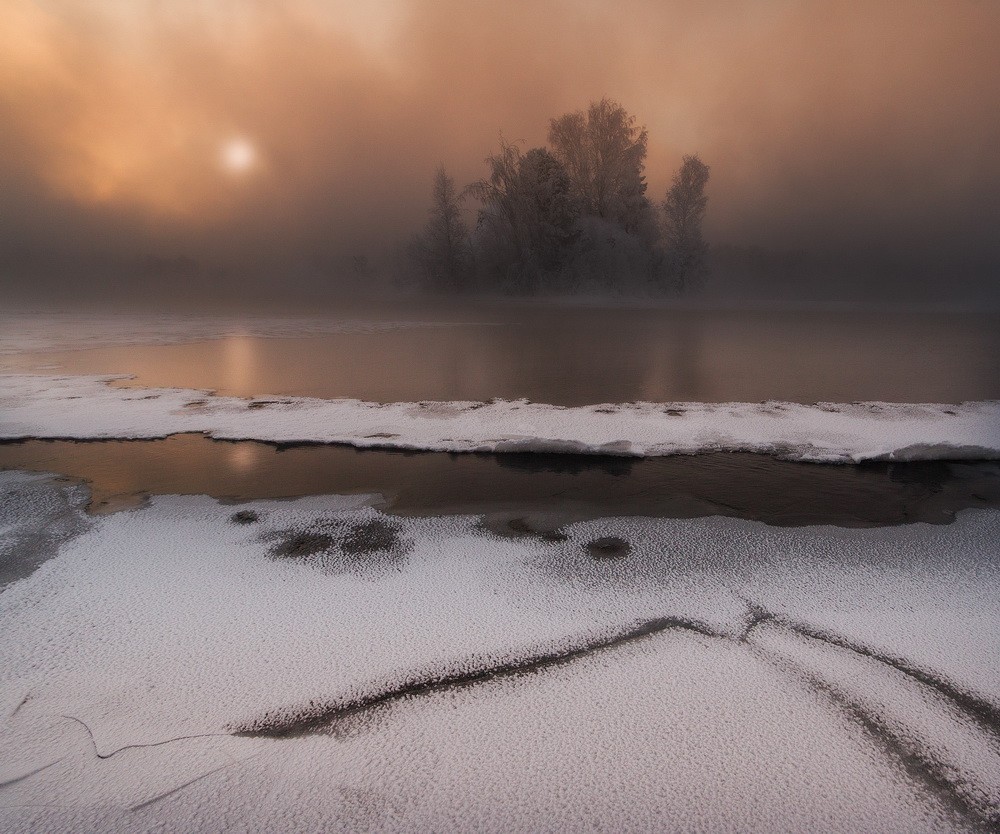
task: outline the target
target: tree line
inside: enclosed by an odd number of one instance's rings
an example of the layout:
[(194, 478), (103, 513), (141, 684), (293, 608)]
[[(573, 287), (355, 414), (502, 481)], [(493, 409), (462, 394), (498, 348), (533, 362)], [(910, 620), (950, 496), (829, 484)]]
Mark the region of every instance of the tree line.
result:
[[(590, 104), (587, 110), (566, 114), (550, 121), (547, 146), (523, 150), (501, 137), (499, 149), (487, 157), (488, 175), (460, 190), (442, 164), (435, 173), (427, 225), (409, 246), (409, 260), (419, 282), (428, 290), (446, 292), (476, 291), (520, 293), (575, 291), (679, 292), (701, 281), (707, 272), (707, 245), (702, 235), (709, 167), (696, 155), (685, 156), (663, 200), (655, 206), (646, 195), (647, 130), (617, 102), (606, 98)], [(475, 228), (468, 229), (463, 219), (462, 201), (471, 198), (479, 203)]]

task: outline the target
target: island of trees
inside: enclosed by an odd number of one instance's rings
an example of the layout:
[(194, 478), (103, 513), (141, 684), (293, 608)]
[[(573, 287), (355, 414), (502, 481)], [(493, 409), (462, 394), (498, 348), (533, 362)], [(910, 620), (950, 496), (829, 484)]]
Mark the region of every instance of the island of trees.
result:
[[(646, 195), (647, 132), (618, 102), (605, 98), (583, 110), (551, 119), (547, 146), (526, 150), (501, 138), (499, 150), (487, 157), (488, 175), (460, 190), (442, 165), (434, 176), (431, 208), (426, 226), (409, 247), (410, 262), (421, 285), (430, 291), (531, 293), (584, 291), (603, 292), (676, 293), (699, 283), (706, 274), (707, 247), (701, 228), (706, 209), (709, 168), (697, 155), (686, 156), (663, 200), (655, 205)], [(472, 198), (480, 204), (474, 229), (466, 228), (461, 202)]]

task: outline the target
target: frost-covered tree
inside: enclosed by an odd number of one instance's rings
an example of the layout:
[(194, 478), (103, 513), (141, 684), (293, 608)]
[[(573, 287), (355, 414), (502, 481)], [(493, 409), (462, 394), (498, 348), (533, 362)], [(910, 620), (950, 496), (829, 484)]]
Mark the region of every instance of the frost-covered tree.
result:
[(462, 219), (458, 193), (453, 180), (442, 165), (436, 170), (432, 191), (432, 203), (424, 232), (414, 241), (413, 248), (416, 260), (424, 281), (429, 288), (453, 291), (462, 289), (468, 277), (470, 262), (468, 232)]
[(571, 193), (569, 178), (561, 163), (547, 150), (538, 147), (522, 154), (520, 148), (501, 139), (500, 150), (486, 159), (490, 169), (489, 176), (469, 186), (468, 191), (482, 202), (477, 228), (482, 260), (490, 272), (499, 273), (507, 289), (530, 290), (539, 288), (546, 274), (559, 268), (575, 236), (578, 205)]
[(520, 161), (519, 176), (521, 211), (526, 224), (530, 259), (543, 270), (552, 272), (561, 266), (568, 247), (577, 236), (576, 223), (579, 213), (578, 203), (571, 194), (569, 178), (563, 165), (545, 148), (536, 148), (527, 152)]
[(522, 155), (518, 146), (508, 143), (501, 135), (499, 151), (485, 158), (490, 170), (488, 176), (473, 183), (465, 190), (482, 203), (477, 220), (477, 234), (480, 239), (484, 239), (495, 248), (505, 250), (510, 257), (515, 257), (527, 246), (522, 239), (524, 230), (519, 218), (520, 213), (518, 203), (519, 191), (518, 182)]
[(702, 235), (702, 222), (706, 211), (708, 198), (705, 191), (709, 178), (710, 168), (696, 155), (683, 156), (682, 165), (668, 190), (663, 203), (668, 272), (681, 289), (703, 278), (707, 272), (707, 259), (708, 247)]
[(564, 166), (569, 176), (572, 190), (580, 203), (584, 214), (619, 224), (629, 235), (645, 232), (651, 213), (647, 198), (644, 169), (647, 152), (647, 131), (616, 101), (605, 98), (590, 104), (586, 112), (569, 113), (550, 121), (549, 140), (554, 155)]

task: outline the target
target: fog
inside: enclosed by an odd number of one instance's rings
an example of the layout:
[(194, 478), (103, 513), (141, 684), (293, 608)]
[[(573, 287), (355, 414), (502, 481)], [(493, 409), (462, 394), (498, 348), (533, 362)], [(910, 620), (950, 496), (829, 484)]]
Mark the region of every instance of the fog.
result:
[[(453, 0), (382, 0), (357, 11), (349, 2), (142, 2), (138, 0), (2, 0), (4, 23), (0, 30), (0, 289), (6, 298), (98, 298), (180, 294), (195, 298), (294, 299), (391, 289), (398, 249), (425, 221), (434, 171), (441, 162), (460, 185), (485, 176), (484, 160), (504, 137), (527, 148), (545, 144), (550, 119), (606, 96), (621, 102), (648, 130), (647, 195), (659, 203), (684, 154), (698, 153), (712, 168), (704, 235), (714, 250), (707, 297), (761, 298), (996, 299), (1000, 256), (1000, 125), (994, 110), (1000, 95), (1000, 4), (972, 0), (889, 2), (608, 2), (539, 0), (484, 4)], [(232, 165), (232, 142), (247, 146), (250, 158)]]

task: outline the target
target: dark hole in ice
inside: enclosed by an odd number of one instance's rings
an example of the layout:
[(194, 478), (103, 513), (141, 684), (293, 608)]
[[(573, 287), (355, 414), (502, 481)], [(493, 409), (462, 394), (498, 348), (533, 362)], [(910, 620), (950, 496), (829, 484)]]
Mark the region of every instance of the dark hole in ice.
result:
[(626, 557), (630, 553), (631, 547), (629, 542), (619, 537), (603, 537), (590, 541), (585, 545), (587, 552), (595, 559), (618, 559)]
[(236, 524), (247, 525), (252, 524), (258, 521), (260, 517), (256, 511), (250, 510), (240, 510), (232, 515), (230, 519), (232, 523)]

